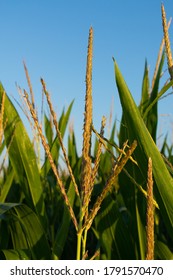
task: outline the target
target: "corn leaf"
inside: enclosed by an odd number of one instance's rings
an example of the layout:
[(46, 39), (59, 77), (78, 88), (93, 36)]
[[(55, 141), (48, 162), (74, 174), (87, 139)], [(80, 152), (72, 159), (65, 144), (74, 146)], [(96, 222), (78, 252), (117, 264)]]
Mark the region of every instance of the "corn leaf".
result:
[[(55, 241), (53, 245), (53, 252), (54, 258), (59, 259), (60, 259), (63, 252), (64, 247), (68, 236), (70, 224), (71, 224), (71, 218), (68, 211), (67, 207), (64, 207), (64, 210), (61, 224), (60, 225), (56, 234)], [(73, 185), (71, 181), (68, 192), (67, 194), (71, 205), (73, 206), (74, 201), (75, 197), (75, 191)]]
[(37, 215), (27, 206), (23, 204), (5, 203), (0, 203), (0, 219), (7, 221), (10, 231), (14, 250), (23, 250), (25, 249), (29, 251), (33, 259), (39, 259), (37, 260), (46, 259), (51, 259), (51, 253), (49, 245), (45, 233)]
[[(155, 102), (148, 113), (145, 121), (147, 128), (149, 131), (155, 143), (156, 141), (156, 136), (158, 117), (158, 102)], [(150, 94), (150, 96), (147, 108), (148, 108), (157, 97), (159, 92), (159, 87), (160, 79), (162, 71), (164, 60), (164, 54), (163, 52), (162, 56), (158, 69), (154, 84), (152, 90)]]
[(52, 144), (53, 138), (53, 129), (51, 121), (47, 116), (48, 115), (44, 114), (44, 125), (45, 133), (49, 146), (53, 145)]
[(29, 260), (31, 259), (31, 255), (29, 251), (27, 250), (18, 250), (11, 249), (7, 250), (2, 250), (0, 253), (0, 257), (1, 259), (10, 260)]
[(139, 246), (139, 259), (141, 260), (145, 260), (146, 252), (146, 235), (145, 228), (141, 220), (141, 218), (139, 212), (137, 202), (136, 205), (136, 220), (137, 224), (138, 238), (139, 242), (138, 240)]
[(172, 80), (164, 86), (163, 87), (159, 92), (157, 95), (157, 97), (151, 102), (150, 103), (146, 109), (146, 110), (143, 117), (145, 119), (152, 108), (158, 101), (163, 95), (173, 84), (173, 80)]
[(0, 196), (0, 201), (1, 203), (5, 202), (5, 200), (11, 187), (14, 177), (15, 173), (13, 169), (8, 173), (8, 174), (2, 188)]
[(156, 240), (155, 245), (155, 259), (166, 260), (173, 260), (173, 254), (170, 250), (167, 245), (160, 241)]
[[(33, 147), (25, 128), (17, 112), (12, 103), (7, 95), (5, 96), (4, 120), (8, 120), (4, 133), (5, 135), (6, 147), (10, 146), (9, 151), (9, 158), (15, 172), (15, 175), (24, 193), (29, 206), (37, 212), (43, 219), (45, 210), (44, 206), (43, 195), (43, 191), (41, 183), (40, 176), (37, 164), (36, 157)], [(0, 103), (2, 99), (2, 95), (4, 90), (2, 85), (0, 83)]]
[(71, 167), (73, 167), (76, 163), (78, 160), (78, 154), (76, 141), (74, 131), (71, 133), (72, 134), (68, 136), (68, 156)]
[(148, 69), (147, 60), (145, 63), (144, 73), (142, 85), (142, 94), (140, 103), (139, 108), (141, 115), (143, 116), (144, 113), (147, 106), (148, 106), (149, 96), (149, 76)]
[(109, 194), (103, 202), (102, 207), (95, 219), (96, 230), (98, 234), (101, 248), (101, 254), (102, 252), (107, 260), (114, 259), (120, 259), (118, 260), (127, 259), (135, 259), (135, 253), (133, 244), (133, 240), (128, 229), (128, 217), (121, 215), (116, 203)]
[[(138, 146), (134, 153), (136, 159), (138, 163), (140, 169), (145, 176), (147, 173), (147, 158), (151, 157), (153, 164), (153, 174), (156, 184), (154, 191), (155, 196), (158, 204), (164, 221), (168, 231), (171, 237), (173, 237), (173, 180), (168, 171), (160, 153), (149, 132), (142, 118), (138, 108), (135, 103), (131, 94), (118, 67), (117, 63), (114, 60), (115, 72), (115, 77), (120, 99), (123, 111), (124, 119), (128, 136), (130, 143), (135, 139), (137, 140)], [(171, 84), (168, 85), (171, 86)]]
[[(74, 101), (72, 101), (69, 106), (66, 112), (64, 114), (64, 109), (59, 120), (59, 129), (61, 133), (62, 138), (63, 138), (67, 127), (68, 122), (72, 108), (73, 104)], [(51, 153), (54, 160), (57, 165), (58, 163), (59, 153), (60, 147), (59, 140), (58, 136), (56, 136), (52, 144), (51, 149)], [(46, 159), (43, 165), (41, 170), (41, 174), (43, 177), (47, 176), (48, 173), (51, 168), (51, 166), (48, 158), (46, 156)], [(48, 125), (47, 123), (46, 125)], [(49, 124), (50, 126), (50, 123)], [(47, 129), (48, 131), (48, 128)]]

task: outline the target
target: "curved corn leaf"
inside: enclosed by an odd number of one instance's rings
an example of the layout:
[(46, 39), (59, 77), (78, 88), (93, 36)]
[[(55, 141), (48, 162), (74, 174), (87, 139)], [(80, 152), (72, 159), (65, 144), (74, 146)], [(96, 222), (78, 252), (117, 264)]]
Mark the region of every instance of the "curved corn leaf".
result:
[[(28, 205), (38, 213), (42, 218), (45, 217), (45, 210), (43, 196), (43, 191), (41, 183), (40, 176), (37, 164), (36, 157), (33, 147), (25, 128), (15, 108), (7, 95), (5, 95), (4, 118), (5, 122), (7, 119), (7, 124), (4, 131), (6, 146), (9, 147), (10, 145), (9, 152), (9, 158), (15, 172), (15, 175), (25, 195)], [(2, 95), (4, 91), (3, 87), (0, 83), (0, 103), (2, 99)]]
[[(136, 259), (133, 243), (133, 239), (129, 232), (128, 225), (128, 213), (121, 213), (120, 212), (115, 201), (112, 199), (109, 193), (103, 202), (102, 206), (98, 214), (95, 219), (95, 223), (96, 227), (95, 229), (99, 238), (101, 248), (101, 252), (105, 255), (106, 260), (117, 259), (121, 260), (124, 259)], [(124, 214), (124, 218), (123, 215)]]
[(0, 253), (0, 257), (1, 259), (10, 260), (29, 260), (31, 259), (31, 255), (29, 251), (27, 250), (18, 250), (11, 249), (7, 250), (2, 250)]
[[(160, 153), (149, 132), (134, 101), (132, 96), (125, 82), (116, 62), (114, 60), (116, 82), (123, 111), (124, 120), (126, 127), (127, 132), (130, 143), (135, 139), (137, 140), (138, 146), (134, 153), (135, 158), (138, 163), (140, 169), (142, 173), (145, 177), (147, 173), (147, 158), (151, 157), (153, 164), (153, 174), (156, 184), (154, 191), (155, 196), (158, 204), (164, 221), (168, 231), (171, 237), (173, 238), (173, 180), (168, 171)], [(169, 87), (172, 85), (169, 83)]]
[(173, 254), (170, 250), (167, 245), (160, 241), (156, 240), (155, 245), (155, 257), (156, 259), (165, 260), (173, 260)]
[(27, 206), (22, 204), (8, 203), (0, 203), (0, 219), (7, 221), (8, 226), (10, 230), (14, 250), (28, 250), (32, 257), (32, 259), (39, 259), (37, 260), (46, 259), (51, 259), (51, 251), (44, 231), (37, 215)]

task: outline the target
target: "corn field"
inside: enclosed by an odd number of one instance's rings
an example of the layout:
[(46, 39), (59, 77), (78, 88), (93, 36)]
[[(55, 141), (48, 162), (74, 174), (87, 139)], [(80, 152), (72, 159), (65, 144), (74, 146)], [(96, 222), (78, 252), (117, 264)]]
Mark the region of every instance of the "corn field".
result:
[[(100, 131), (96, 130), (93, 123), (92, 90), (93, 28), (89, 29), (86, 71), (86, 85), (83, 132), (81, 157), (78, 153), (74, 130), (70, 129), (66, 148), (64, 144), (64, 138), (68, 125), (73, 102), (63, 111), (58, 119), (45, 81), (41, 79), (42, 90), (49, 109), (49, 115), (43, 112), (43, 121), (39, 119), (30, 77), (26, 65), (24, 65), (29, 91), (17, 87), (21, 100), (21, 107), (29, 121), (34, 137), (30, 136), (17, 110), (4, 89), (0, 83), (0, 231), (0, 259), (13, 260), (115, 260), (163, 260), (173, 259), (173, 161), (172, 152), (173, 146), (168, 144), (166, 136), (160, 151), (157, 146), (156, 139), (158, 119), (158, 102), (173, 86), (173, 62), (168, 31), (170, 23), (167, 23), (165, 11), (162, 4), (163, 39), (160, 48), (153, 78), (150, 84), (148, 65), (145, 62), (140, 105), (136, 104), (115, 59), (113, 58), (116, 84), (122, 108), (122, 117), (119, 132), (116, 131), (116, 121), (113, 124), (109, 139), (105, 137), (106, 120), (104, 116), (100, 122)], [(161, 86), (162, 71), (166, 59), (171, 79)], [(44, 152), (44, 163), (40, 159), (41, 148)], [(62, 167), (61, 153), (66, 167)], [(118, 133), (118, 142), (114, 137)]]

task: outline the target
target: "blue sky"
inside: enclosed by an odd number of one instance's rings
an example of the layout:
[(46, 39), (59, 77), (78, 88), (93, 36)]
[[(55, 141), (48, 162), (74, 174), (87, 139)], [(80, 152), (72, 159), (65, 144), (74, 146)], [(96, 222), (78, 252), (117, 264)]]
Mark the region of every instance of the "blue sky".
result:
[[(27, 85), (22, 62), (25, 61), (28, 68), (35, 95), (37, 105), (41, 104), (41, 93), (40, 76), (44, 79), (51, 94), (56, 111), (59, 116), (64, 106), (68, 106), (73, 99), (75, 100), (71, 117), (80, 146), (82, 133), (85, 87), (85, 74), (88, 34), (91, 25), (94, 30), (93, 82), (93, 90), (94, 124), (98, 130), (102, 115), (109, 117), (111, 104), (113, 99), (113, 117), (120, 121), (121, 117), (121, 108), (115, 83), (112, 56), (115, 58), (136, 102), (139, 104), (145, 59), (147, 59), (150, 69), (151, 79), (153, 73), (162, 36), (161, 11), (161, 0), (147, 0), (143, 1), (131, 0), (118, 1), (114, 0), (40, 0), (33, 1), (11, 0), (0, 0), (0, 6), (0, 79), (9, 95), (19, 99), (15, 83), (27, 89)], [(160, 118), (159, 127), (160, 131), (169, 131), (172, 138), (173, 104), (173, 99), (171, 95), (159, 102), (159, 112)], [(173, 0), (163, 0), (168, 20), (173, 14)], [(170, 37), (173, 47), (173, 25), (170, 29)], [(165, 81), (169, 77), (166, 71), (163, 80)], [(165, 62), (165, 71), (167, 66)]]

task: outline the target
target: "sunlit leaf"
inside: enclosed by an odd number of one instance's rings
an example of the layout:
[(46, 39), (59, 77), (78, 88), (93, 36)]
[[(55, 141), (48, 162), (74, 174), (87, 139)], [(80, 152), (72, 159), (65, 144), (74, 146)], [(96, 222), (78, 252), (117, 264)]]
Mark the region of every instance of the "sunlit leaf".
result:
[[(12, 103), (7, 95), (5, 95), (4, 118), (6, 120), (8, 120), (4, 131), (5, 137), (6, 147), (10, 146), (9, 151), (9, 158), (15, 172), (15, 175), (21, 186), (26, 197), (28, 204), (31, 207), (36, 210), (42, 219), (45, 218), (45, 212), (43, 197), (43, 191), (40, 179), (40, 176), (37, 164), (36, 155), (34, 151), (33, 146), (30, 140), (26, 130), (17, 112)], [(4, 89), (0, 83), (0, 102), (1, 100)]]
[[(132, 96), (125, 82), (116, 62), (114, 60), (115, 70), (115, 74), (117, 86), (122, 107), (124, 116), (124, 121), (125, 123), (129, 141), (132, 142), (135, 138), (138, 142), (138, 146), (134, 153), (136, 159), (140, 168), (144, 175), (147, 174), (147, 158), (151, 157), (153, 164), (153, 175), (156, 183), (156, 187), (154, 191), (155, 196), (160, 208), (161, 214), (163, 218), (168, 231), (171, 237), (173, 236), (173, 180), (168, 171), (160, 153), (149, 132), (134, 101)], [(168, 85), (171, 86), (171, 84)]]

